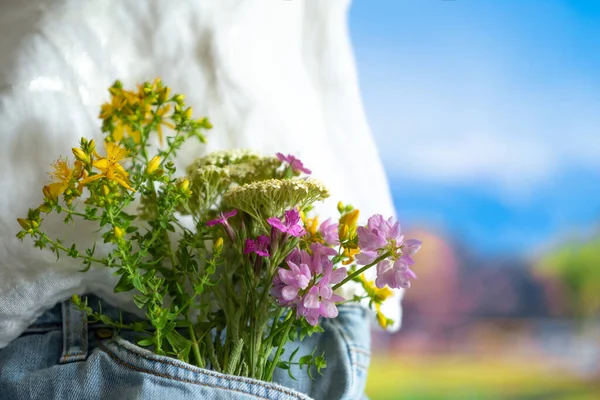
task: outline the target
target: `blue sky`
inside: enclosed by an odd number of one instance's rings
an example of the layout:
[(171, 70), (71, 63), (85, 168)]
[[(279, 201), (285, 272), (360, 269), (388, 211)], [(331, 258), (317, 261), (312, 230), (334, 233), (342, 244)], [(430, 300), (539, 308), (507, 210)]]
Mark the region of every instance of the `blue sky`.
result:
[(530, 255), (561, 241), (589, 234), (600, 226), (600, 1), (554, 0), (354, 0), (350, 13), (350, 27), (366, 113), (390, 179), (399, 217), (409, 226), (423, 225), (458, 240), (472, 243), (475, 249), (485, 253)]

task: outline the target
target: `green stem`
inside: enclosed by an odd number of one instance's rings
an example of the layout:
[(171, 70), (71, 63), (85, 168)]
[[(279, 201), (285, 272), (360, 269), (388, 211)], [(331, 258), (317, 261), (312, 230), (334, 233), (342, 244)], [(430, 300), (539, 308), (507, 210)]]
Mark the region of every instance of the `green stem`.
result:
[(284, 332), (281, 340), (278, 346), (276, 353), (265, 374), (265, 379), (267, 382), (271, 381), (273, 376), (274, 370), (283, 351), (283, 348), (288, 338), (289, 332), (294, 321), (293, 315), (293, 311), (291, 309), (288, 314), (287, 319), (284, 323), (286, 324)]
[(190, 337), (192, 344), (192, 348), (196, 362), (195, 365), (201, 368), (204, 368), (204, 363), (202, 357), (201, 359), (199, 348), (194, 329), (191, 323), (188, 326)]
[(381, 261), (387, 258), (391, 255), (388, 251), (381, 256), (375, 260), (371, 263), (359, 269), (350, 275), (345, 278), (344, 280), (337, 284), (332, 287), (333, 290), (336, 290), (347, 282), (353, 279), (361, 274), (373, 266), (377, 264)]
[[(49, 243), (54, 247), (55, 247), (63, 251), (68, 254), (68, 253), (72, 250), (68, 248), (49, 238), (45, 233), (41, 233), (42, 237)], [(104, 265), (107, 263), (103, 260), (92, 257), (79, 254), (78, 254), (77, 258), (84, 260), (89, 262), (89, 261), (97, 263)]]

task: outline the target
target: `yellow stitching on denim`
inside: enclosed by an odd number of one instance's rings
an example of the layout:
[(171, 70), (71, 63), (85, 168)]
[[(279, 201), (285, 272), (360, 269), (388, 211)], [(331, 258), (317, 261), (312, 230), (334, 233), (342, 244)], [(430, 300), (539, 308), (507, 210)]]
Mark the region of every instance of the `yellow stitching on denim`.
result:
[[(150, 361), (155, 362), (161, 363), (173, 366), (177, 368), (185, 369), (194, 373), (202, 373), (217, 378), (222, 378), (225, 374), (219, 374), (212, 371), (207, 370), (197, 371), (186, 366), (181, 364), (177, 364), (166, 360), (161, 360), (154, 358), (152, 358), (144, 354), (138, 352), (133, 349), (130, 349), (122, 345), (116, 341), (112, 340), (113, 344), (126, 351)], [(253, 382), (249, 382), (248, 380), (235, 376), (227, 375), (227, 379), (245, 383), (253, 384), (264, 387), (270, 390), (278, 391), (288, 395), (293, 396), (300, 400), (302, 399), (297, 394), (290, 391), (283, 389), (285, 388), (272, 387), (262, 383), (259, 381)]]
[(258, 399), (269, 400), (269, 399), (257, 395), (234, 389), (217, 386), (206, 383), (197, 382), (181, 378), (175, 377), (141, 368), (137, 367), (126, 362), (119, 358), (114, 354), (100, 342), (99, 347), (105, 351), (105, 353), (118, 363), (126, 367), (134, 370), (139, 372), (146, 373), (167, 379), (169, 379), (202, 386), (204, 386), (222, 390), (236, 392), (255, 397)]

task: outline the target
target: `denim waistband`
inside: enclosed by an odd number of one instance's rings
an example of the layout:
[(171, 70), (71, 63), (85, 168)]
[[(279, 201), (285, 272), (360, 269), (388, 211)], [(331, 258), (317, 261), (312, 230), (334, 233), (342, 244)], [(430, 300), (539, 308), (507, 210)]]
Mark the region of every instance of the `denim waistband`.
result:
[[(300, 343), (289, 343), (286, 347), (286, 354), (290, 353), (298, 346), (302, 347), (301, 354), (308, 354), (316, 349), (326, 352), (328, 366), (324, 370), (324, 375), (313, 381), (296, 364), (291, 370), (298, 380), (289, 379), (287, 371), (276, 369), (273, 382), (264, 382), (238, 376), (227, 375), (196, 367), (173, 358), (157, 355), (134, 344), (137, 333), (130, 330), (123, 330), (117, 335), (103, 323), (89, 323), (85, 311), (79, 310), (72, 301), (66, 301), (50, 309), (30, 326), (22, 337), (4, 351), (5, 364), (15, 363), (14, 370), (21, 370), (21, 363), (25, 362), (34, 370), (33, 363), (24, 359), (39, 359), (40, 370), (53, 372), (43, 382), (77, 382), (87, 376), (98, 382), (122, 382), (115, 386), (107, 386), (102, 390), (124, 390), (137, 391), (136, 398), (142, 395), (161, 393), (171, 395), (175, 393), (195, 393), (190, 398), (295, 400), (318, 399), (359, 399), (363, 397), (366, 374), (369, 363), (369, 330), (365, 310), (359, 307), (341, 306), (338, 318), (322, 321), (325, 332), (308, 337)], [(122, 320), (125, 324), (141, 320), (132, 314), (120, 311), (95, 296), (87, 296), (88, 306), (115, 320)], [(16, 384), (11, 389), (14, 393), (29, 392)], [(48, 369), (49, 363), (62, 364), (62, 369)], [(43, 384), (36, 382), (40, 395), (44, 395)], [(71, 388), (65, 383), (65, 393), (72, 397)], [(35, 398), (27, 394), (17, 399)], [(0, 373), (0, 389), (4, 383)], [(3, 362), (0, 356), (0, 371)]]

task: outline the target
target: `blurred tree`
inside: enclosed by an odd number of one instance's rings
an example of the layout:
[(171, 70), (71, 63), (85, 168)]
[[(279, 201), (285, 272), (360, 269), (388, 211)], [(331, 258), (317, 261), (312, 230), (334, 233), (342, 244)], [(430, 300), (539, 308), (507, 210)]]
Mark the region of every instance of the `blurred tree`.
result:
[(559, 284), (566, 300), (569, 313), (576, 318), (584, 319), (597, 315), (600, 311), (600, 236), (583, 243), (572, 243), (565, 246), (544, 256), (535, 266), (535, 272), (543, 278), (553, 280)]

